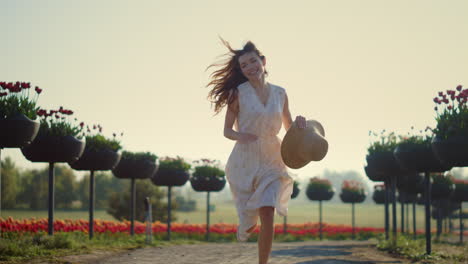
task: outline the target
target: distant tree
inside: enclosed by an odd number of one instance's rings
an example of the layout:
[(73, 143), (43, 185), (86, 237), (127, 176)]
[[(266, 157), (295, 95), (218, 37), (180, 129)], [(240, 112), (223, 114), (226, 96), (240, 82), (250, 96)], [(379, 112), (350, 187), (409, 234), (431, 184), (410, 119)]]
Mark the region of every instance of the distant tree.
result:
[(16, 199), (18, 190), (18, 186), (19, 172), (15, 165), (10, 157), (6, 157), (4, 161), (1, 161), (1, 202), (2, 208), (8, 209), (15, 208), (16, 204)]
[[(152, 217), (153, 221), (167, 222), (167, 201), (162, 202), (166, 196), (165, 191), (163, 191), (158, 187), (154, 185), (148, 180), (136, 180), (136, 197), (135, 220), (144, 221), (145, 217), (145, 210), (144, 201), (146, 197), (149, 197), (152, 205)], [(113, 192), (109, 198), (107, 212), (118, 220), (130, 219), (130, 190), (128, 189), (121, 192)], [(172, 201), (172, 209), (176, 209), (177, 205), (176, 201)], [(175, 214), (171, 214), (172, 221), (176, 220)]]
[[(64, 165), (56, 165), (55, 170), (55, 204), (56, 208), (71, 208), (72, 202), (74, 202), (78, 197), (76, 189), (77, 189), (77, 185), (76, 176), (73, 170), (68, 167)], [(48, 174), (48, 169), (43, 170), (49, 175)]]
[[(100, 172), (95, 174), (95, 209), (107, 209), (109, 204), (109, 199), (112, 193), (122, 193), (129, 190), (129, 181), (123, 180), (117, 178), (112, 176), (109, 172)], [(89, 209), (89, 182), (90, 176), (88, 174), (79, 181), (78, 186), (78, 199), (81, 201), (83, 209)]]
[(196, 209), (196, 201), (192, 199), (187, 198), (187, 199), (180, 195), (177, 195), (175, 199), (178, 206), (177, 209), (177, 211), (189, 212), (197, 210)]

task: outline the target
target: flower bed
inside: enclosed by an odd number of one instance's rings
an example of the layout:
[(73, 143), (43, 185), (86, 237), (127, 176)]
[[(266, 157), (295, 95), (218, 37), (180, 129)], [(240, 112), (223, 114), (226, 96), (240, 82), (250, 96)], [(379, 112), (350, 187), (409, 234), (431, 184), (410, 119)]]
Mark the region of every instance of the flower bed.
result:
[[(46, 218), (38, 219), (32, 218), (30, 219), (16, 220), (12, 218), (0, 219), (0, 226), (3, 232), (32, 233), (46, 232), (48, 225)], [(319, 223), (305, 223), (301, 224), (288, 224), (287, 234), (304, 239), (308, 238), (313, 239), (319, 237)], [(130, 225), (130, 221), (113, 221), (95, 220), (94, 233), (129, 233)], [(81, 232), (88, 233), (88, 220), (55, 220), (54, 227), (55, 232)], [(330, 239), (337, 239), (346, 238), (352, 234), (352, 227), (345, 225), (337, 225), (322, 223), (322, 229), (324, 236)], [(188, 224), (172, 223), (171, 228), (172, 232), (182, 235), (191, 236), (202, 235), (206, 233), (206, 224)], [(236, 224), (229, 224), (219, 223), (210, 225), (210, 233), (234, 238), (236, 231)], [(367, 237), (371, 237), (384, 232), (384, 228), (356, 227), (355, 231)], [(159, 222), (152, 223), (152, 231), (155, 236), (161, 235), (165, 235), (167, 228), (166, 224)], [(145, 223), (135, 221), (135, 234), (144, 234), (146, 227)], [(283, 224), (275, 224), (275, 234), (284, 234), (284, 228)], [(254, 231), (255, 235), (259, 233), (258, 226)]]

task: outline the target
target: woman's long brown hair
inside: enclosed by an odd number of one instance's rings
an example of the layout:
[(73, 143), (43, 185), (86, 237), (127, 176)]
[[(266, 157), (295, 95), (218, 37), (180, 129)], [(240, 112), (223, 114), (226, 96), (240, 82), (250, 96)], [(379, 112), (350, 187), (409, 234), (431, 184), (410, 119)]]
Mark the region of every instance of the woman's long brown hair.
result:
[(237, 95), (237, 86), (247, 81), (247, 79), (243, 74), (240, 68), (239, 61), (239, 57), (250, 52), (255, 52), (262, 60), (264, 57), (261, 53), (251, 41), (248, 41), (241, 50), (234, 50), (226, 40), (221, 39), (222, 43), (228, 48), (229, 52), (225, 54), (228, 58), (224, 61), (210, 65), (207, 69), (212, 67), (219, 68), (210, 74), (211, 80), (207, 85), (207, 87), (213, 86), (208, 95), (208, 99), (215, 105), (215, 114), (218, 114), (223, 108), (225, 106), (233, 102)]

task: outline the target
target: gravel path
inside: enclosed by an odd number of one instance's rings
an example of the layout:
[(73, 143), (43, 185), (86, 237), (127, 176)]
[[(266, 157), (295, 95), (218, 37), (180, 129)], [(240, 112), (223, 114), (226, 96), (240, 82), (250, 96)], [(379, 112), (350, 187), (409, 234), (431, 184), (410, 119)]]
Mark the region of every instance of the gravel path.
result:
[[(180, 245), (138, 249), (119, 253), (115, 255), (100, 256), (99, 259), (94, 259), (87, 256), (72, 256), (68, 259), (69, 263), (110, 264), (214, 264), (257, 264), (257, 249), (255, 243), (205, 243), (207, 244), (187, 245)], [(305, 242), (274, 243), (270, 260), (270, 264), (357, 264), (380, 263), (410, 263), (403, 260), (392, 258), (385, 254), (376, 250), (373, 243), (366, 241), (327, 241), (323, 242), (319, 241), (309, 241)]]

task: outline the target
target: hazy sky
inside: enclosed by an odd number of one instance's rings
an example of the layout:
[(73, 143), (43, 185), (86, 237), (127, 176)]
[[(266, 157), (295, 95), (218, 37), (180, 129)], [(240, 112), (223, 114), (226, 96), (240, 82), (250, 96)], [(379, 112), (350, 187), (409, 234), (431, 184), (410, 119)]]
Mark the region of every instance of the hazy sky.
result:
[[(73, 109), (81, 122), (102, 124), (105, 134), (124, 131), (123, 146), (132, 151), (151, 151), (159, 156), (178, 155), (191, 159), (205, 158), (218, 159), (225, 163), (234, 143), (222, 136), (224, 113), (215, 116), (207, 99), (209, 74), (205, 69), (227, 51), (218, 39), (220, 35), (238, 49), (248, 40), (252, 40), (267, 57), (268, 81), (286, 88), (289, 97), (291, 113), (319, 120), (324, 126), (330, 146), (328, 156), (322, 161), (293, 172), (304, 178), (318, 175), (326, 168), (333, 170), (355, 170), (364, 175), (365, 157), (369, 143), (368, 130), (386, 130), (405, 133), (413, 126), (418, 129), (436, 125), (432, 99), (440, 90), (453, 89), (459, 84), (468, 85), (468, 1), (384, 0), (228, 1), (118, 1), (114, 0), (46, 1), (14, 1), (0, 0), (0, 81), (29, 81), (44, 89), (37, 103), (48, 109), (62, 107)], [(19, 150), (2, 151), (2, 157), (11, 156), (19, 166), (34, 167)]]

